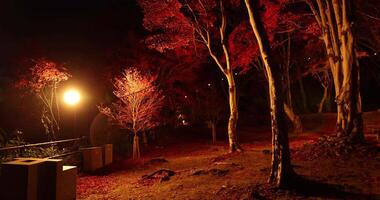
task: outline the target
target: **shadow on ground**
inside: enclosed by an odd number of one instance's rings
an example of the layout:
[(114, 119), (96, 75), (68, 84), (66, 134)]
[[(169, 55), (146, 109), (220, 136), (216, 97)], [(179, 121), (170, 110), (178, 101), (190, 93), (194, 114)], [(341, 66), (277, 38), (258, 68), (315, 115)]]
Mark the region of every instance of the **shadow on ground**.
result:
[[(380, 199), (380, 195), (374, 195), (362, 194), (358, 189), (345, 185), (338, 185), (326, 183), (321, 182), (313, 180), (300, 176), (296, 176), (290, 185), (285, 190), (274, 188), (268, 185), (259, 185), (253, 188), (251, 195), (251, 198), (257, 200), (275, 199), (279, 198), (294, 199), (316, 198), (329, 199), (334, 199), (357, 200), (376, 200)], [(350, 189), (350, 192), (345, 191)]]

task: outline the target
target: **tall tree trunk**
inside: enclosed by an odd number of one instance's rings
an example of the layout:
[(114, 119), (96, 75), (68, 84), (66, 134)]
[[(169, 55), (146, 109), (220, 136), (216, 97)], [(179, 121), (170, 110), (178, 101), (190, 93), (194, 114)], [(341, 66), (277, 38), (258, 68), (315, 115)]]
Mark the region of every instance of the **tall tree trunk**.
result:
[(245, 4), (249, 15), (249, 20), (259, 46), (260, 52), (267, 74), (269, 87), (270, 105), (272, 129), (272, 161), (271, 172), (269, 182), (274, 184), (279, 187), (283, 187), (287, 185), (294, 172), (291, 165), (289, 145), (288, 138), (288, 134), (285, 121), (285, 116), (281, 91), (281, 75), (279, 66), (274, 64), (271, 55), (269, 41), (260, 17), (258, 1), (253, 1), (252, 8), (249, 0), (245, 0)]
[(212, 49), (211, 43), (210, 34), (207, 29), (197, 27), (195, 31), (199, 34), (199, 35), (208, 49), (211, 57), (215, 62), (221, 71), (225, 76), (228, 82), (229, 90), (228, 89), (229, 99), (229, 104), (230, 114), (228, 126), (229, 150), (230, 152), (241, 151), (240, 145), (238, 144), (236, 126), (237, 126), (238, 114), (236, 94), (236, 87), (232, 68), (230, 64), (230, 57), (227, 45), (226, 43), (225, 34), (227, 23), (226, 15), (225, 14), (222, 0), (219, 1), (222, 15), (221, 24), (219, 28), (220, 44), (222, 48), (225, 60), (225, 65), (220, 61)]
[(138, 134), (135, 131), (133, 141), (133, 154), (132, 158), (135, 159), (139, 159), (140, 157), (140, 147)]
[(353, 6), (351, 2), (352, 1), (344, 0), (342, 2), (342, 32), (340, 37), (342, 58), (342, 65), (343, 77), (342, 88), (341, 92), (337, 97), (337, 103), (342, 105), (342, 122), (339, 127), (342, 131), (338, 132), (340, 136), (346, 136), (352, 138), (363, 140), (364, 139), (363, 130), (363, 125), (361, 105), (360, 89), (359, 87), (360, 83), (359, 66), (356, 54), (354, 37), (352, 31), (351, 26), (352, 20), (350, 15), (353, 15)]
[(231, 152), (240, 151), (240, 147), (238, 143), (236, 130), (238, 117), (238, 113), (236, 97), (236, 88), (233, 76), (233, 74), (232, 70), (231, 70), (227, 72), (227, 77), (226, 75), (229, 85), (229, 98), (230, 114), (228, 126), (229, 151)]
[(346, 137), (354, 139), (364, 140), (363, 129), (363, 125), (361, 105), (359, 66), (356, 54), (355, 45), (355, 39), (352, 30), (353, 21), (351, 16), (354, 14), (353, 7), (353, 1), (345, 0), (340, 1), (336, 0), (326, 0), (328, 1), (317, 0), (318, 10), (311, 1), (307, 1), (313, 13), (318, 24), (322, 30), (322, 35), (334, 81), (334, 86), (336, 95), (337, 109), (337, 135), (341, 137)]

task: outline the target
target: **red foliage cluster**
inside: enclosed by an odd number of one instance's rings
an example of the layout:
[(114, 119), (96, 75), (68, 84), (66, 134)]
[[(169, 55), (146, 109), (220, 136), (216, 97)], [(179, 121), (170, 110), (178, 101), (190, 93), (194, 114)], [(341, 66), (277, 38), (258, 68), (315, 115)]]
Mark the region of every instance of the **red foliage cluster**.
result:
[(15, 88), (20, 89), (30, 89), (36, 93), (40, 93), (44, 88), (53, 87), (57, 87), (59, 83), (67, 80), (71, 76), (65, 68), (49, 60), (45, 59), (39, 59), (34, 62), (34, 66), (30, 68), (30, 73), (23, 75), (21, 79), (17, 81), (14, 85)]
[(70, 76), (66, 71), (66, 69), (62, 67), (51, 61), (50, 61), (43, 59), (39, 59), (41, 60), (37, 60), (35, 66), (30, 69), (31, 71), (31, 78), (32, 76), (30, 83), (31, 88), (38, 92), (40, 90), (48, 86), (59, 84), (61, 82), (67, 80)]
[(143, 24), (146, 29), (151, 32), (156, 33), (150, 36), (146, 39), (146, 42), (149, 47), (157, 50), (160, 52), (164, 52), (164, 51), (187, 47), (193, 44), (192, 33), (193, 35), (193, 30), (189, 22), (183, 14), (184, 13), (179, 12), (183, 5), (177, 0), (168, 0), (164, 1), (160, 0), (140, 0), (139, 3), (143, 9), (144, 15)]
[[(218, 46), (220, 38), (218, 29), (221, 17), (219, 1), (213, 0), (192, 0), (182, 1), (178, 0), (160, 1), (154, 1), (140, 0), (140, 5), (143, 9), (144, 17), (144, 27), (152, 33), (146, 40), (149, 47), (165, 53), (168, 50), (173, 50), (180, 54), (189, 53), (189, 50), (196, 51), (206, 48), (197, 41), (201, 40), (194, 29), (201, 27), (207, 29), (212, 39), (211, 45), (214, 47)], [(227, 35), (228, 45), (232, 66), (244, 72), (256, 62), (259, 55), (258, 49), (254, 35), (246, 18), (237, 17), (236, 13), (246, 13), (245, 7), (236, 0), (224, 1), (226, 9), (227, 23), (230, 30)], [(302, 37), (305, 33), (310, 34), (317, 34), (318, 30), (313, 21), (289, 10), (289, 0), (278, 0), (276, 1), (260, 1), (260, 12), (266, 29), (273, 48), (280, 46), (284, 42), (276, 38), (276, 34), (286, 32), (292, 32), (297, 29), (302, 29), (303, 33), (302, 35), (296, 35)]]

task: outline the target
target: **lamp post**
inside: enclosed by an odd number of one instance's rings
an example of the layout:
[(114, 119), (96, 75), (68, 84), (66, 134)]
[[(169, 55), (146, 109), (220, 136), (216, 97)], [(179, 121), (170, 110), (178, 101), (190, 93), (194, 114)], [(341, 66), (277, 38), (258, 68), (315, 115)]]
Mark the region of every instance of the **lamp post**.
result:
[[(64, 93), (63, 98), (64, 102), (69, 106), (74, 107), (80, 102), (81, 98), (81, 96), (78, 90), (73, 89), (69, 89)], [(75, 136), (76, 132), (76, 124), (77, 112), (75, 107), (74, 109), (74, 122), (73, 133)]]

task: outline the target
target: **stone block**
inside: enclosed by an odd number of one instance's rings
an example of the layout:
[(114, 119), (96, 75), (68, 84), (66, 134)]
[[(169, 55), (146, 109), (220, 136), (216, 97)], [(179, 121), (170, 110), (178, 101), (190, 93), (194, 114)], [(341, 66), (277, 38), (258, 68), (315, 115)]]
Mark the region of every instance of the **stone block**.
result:
[(75, 200), (76, 198), (76, 189), (77, 171), (77, 167), (75, 166), (63, 166), (62, 175), (59, 182), (60, 186), (60, 190), (58, 192), (59, 195), (58, 196), (60, 200)]
[(106, 144), (104, 145), (103, 146), (103, 156), (104, 166), (106, 166), (110, 164), (112, 164), (113, 160), (113, 144)]
[(102, 157), (103, 152), (103, 148), (101, 147), (90, 147), (88, 148), (84, 148), (82, 149), (83, 157), (83, 170), (92, 172), (102, 168), (103, 166), (103, 155)]
[(43, 159), (37, 159), (39, 160), (31, 159), (15, 159), (15, 160), (3, 163), (2, 163), (1, 167), (0, 194), (0, 199), (31, 200), (37, 200), (38, 198), (39, 171), (39, 167), (46, 161)]

